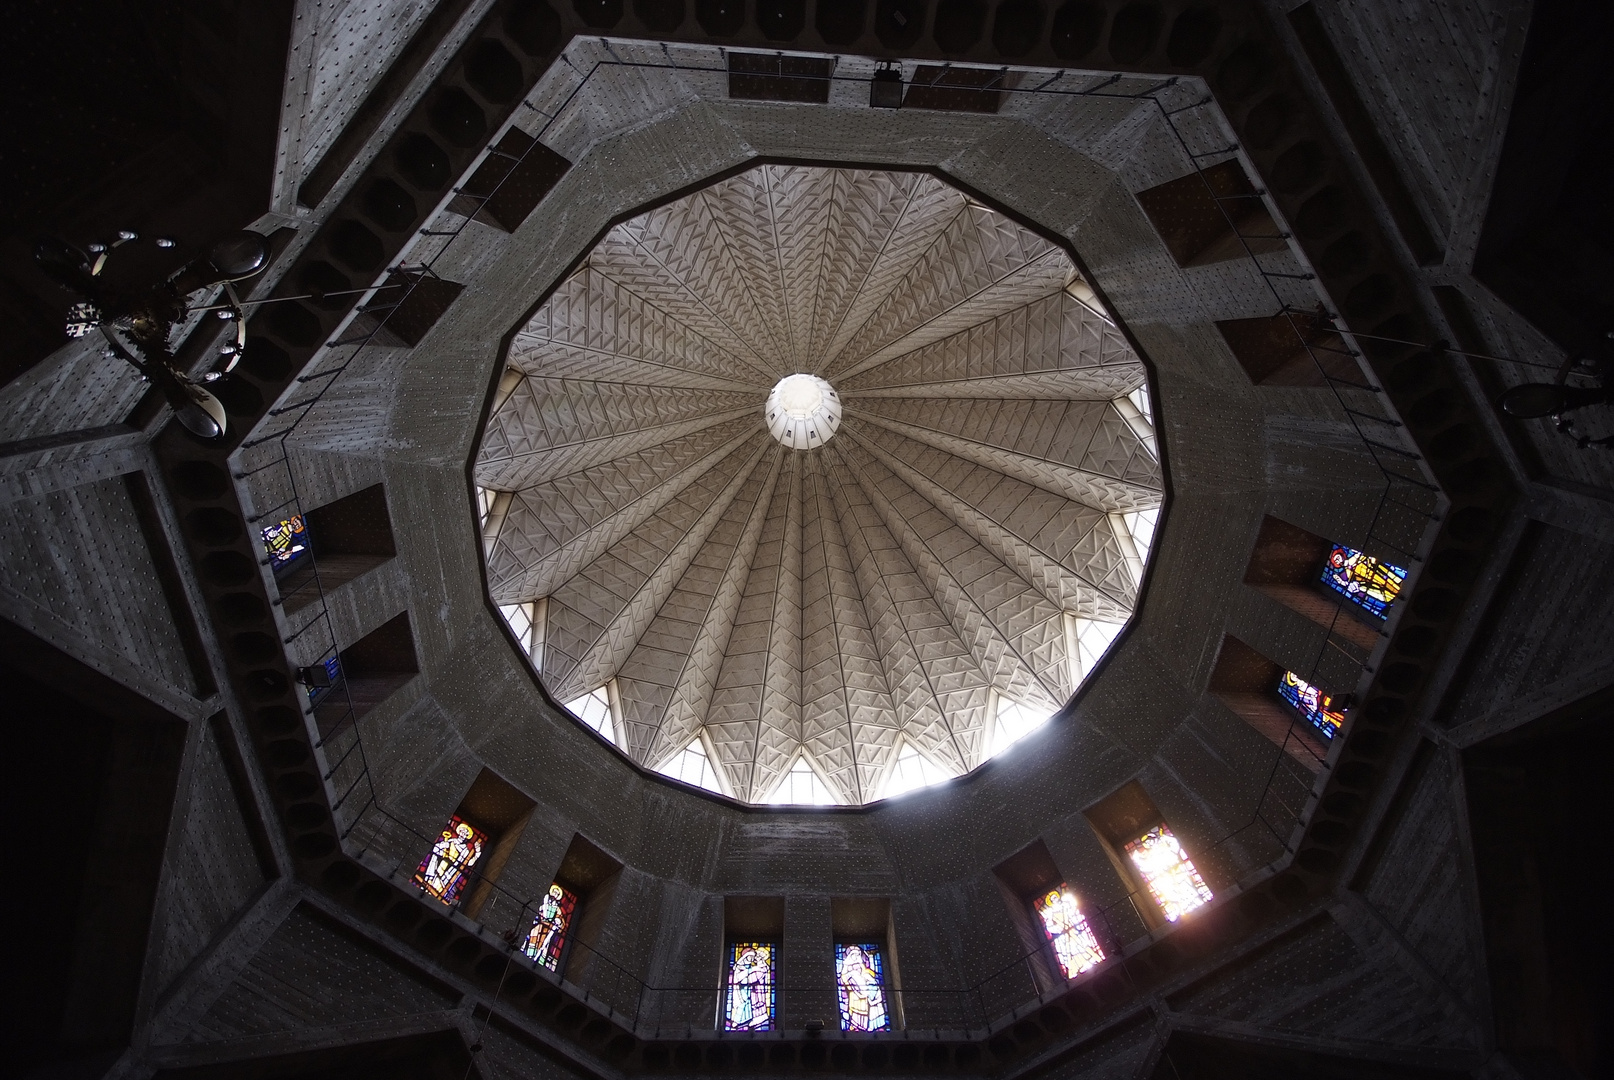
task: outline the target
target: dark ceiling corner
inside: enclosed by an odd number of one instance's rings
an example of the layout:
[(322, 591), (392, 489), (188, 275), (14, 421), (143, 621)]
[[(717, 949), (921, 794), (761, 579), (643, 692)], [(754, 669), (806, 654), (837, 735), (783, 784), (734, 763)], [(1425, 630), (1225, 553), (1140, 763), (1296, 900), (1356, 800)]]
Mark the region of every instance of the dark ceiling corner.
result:
[(0, 175), (0, 316), (9, 330), (0, 340), (0, 385), (11, 381), (65, 343), (61, 318), (74, 298), (36, 271), (31, 253), (38, 236), (53, 233), (80, 245), (123, 228), (177, 238), (179, 246), (165, 253), (146, 244), (132, 250), (124, 268), (133, 275), (161, 275), (200, 253), (220, 234), (244, 228), (269, 208), (281, 98), (293, 11), (293, 0), (224, 0), (199, 5), (174, 1), (94, 0), (71, 5), (26, 0), (6, 8), (12, 53), (3, 76), (5, 108)]
[(1614, 6), (1603, 0), (1542, 0), (1534, 6), (1504, 146), (1475, 263), (1474, 275), (1565, 349), (1577, 353), (1608, 345), (1605, 335), (1614, 328), (1614, 201), (1609, 194), (1609, 177), (1614, 168), (1614, 120), (1600, 99), (1609, 57), (1614, 47)]

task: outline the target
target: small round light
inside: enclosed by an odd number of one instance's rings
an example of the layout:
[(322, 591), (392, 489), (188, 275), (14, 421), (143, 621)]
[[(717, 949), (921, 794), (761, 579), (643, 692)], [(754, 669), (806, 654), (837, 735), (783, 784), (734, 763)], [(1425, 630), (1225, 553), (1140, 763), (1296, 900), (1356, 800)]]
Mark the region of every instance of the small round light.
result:
[(169, 249), (176, 247), (177, 243), (174, 239), (167, 237), (160, 237), (155, 240), (156, 246), (160, 248)]
[(827, 381), (811, 374), (797, 373), (786, 377), (774, 386), (764, 407), (764, 420), (772, 436), (783, 445), (795, 449), (813, 449), (829, 441), (838, 429), (842, 411), (837, 393)]
[(139, 236), (135, 231), (125, 229), (117, 232), (118, 239), (125, 242), (137, 240)]

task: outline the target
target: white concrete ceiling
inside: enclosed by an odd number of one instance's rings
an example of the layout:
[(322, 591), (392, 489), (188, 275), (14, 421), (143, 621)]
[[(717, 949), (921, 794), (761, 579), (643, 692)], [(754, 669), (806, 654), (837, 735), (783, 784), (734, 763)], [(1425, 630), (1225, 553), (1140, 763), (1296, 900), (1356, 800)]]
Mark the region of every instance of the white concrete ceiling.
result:
[[(518, 334), (475, 468), (478, 485), (503, 493), (486, 531), (490, 589), (499, 605), (545, 600), (535, 663), (555, 698), (568, 702), (614, 680), (615, 742), (636, 762), (662, 768), (699, 738), (729, 795), (764, 802), (803, 756), (838, 801), (857, 805), (880, 797), (907, 745), (953, 775), (977, 767), (993, 750), (995, 706), (1012, 702), (1045, 714), (1067, 701), (1118, 624), (1130, 616), (1162, 487), (1141, 363), (1118, 331), (1065, 290), (1076, 272), (1063, 250), (927, 174), (765, 165), (616, 225)], [(831, 444), (790, 451), (768, 434), (762, 408), (773, 384), (796, 371), (823, 376), (839, 391), (845, 419)]]

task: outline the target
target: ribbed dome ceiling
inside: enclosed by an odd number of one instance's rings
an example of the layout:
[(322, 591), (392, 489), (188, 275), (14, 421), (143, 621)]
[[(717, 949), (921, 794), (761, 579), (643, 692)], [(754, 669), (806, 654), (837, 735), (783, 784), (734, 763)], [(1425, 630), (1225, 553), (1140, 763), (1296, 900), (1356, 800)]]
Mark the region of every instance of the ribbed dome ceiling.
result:
[[(978, 766), (1026, 715), (1045, 716), (1065, 703), (1132, 610), (1162, 489), (1142, 363), (1102, 315), (1062, 249), (926, 174), (764, 165), (615, 226), (515, 337), (474, 475), (495, 496), (486, 524), (490, 591), (500, 606), (540, 601), (533, 659), (553, 697), (566, 702), (608, 686), (615, 742), (634, 760), (652, 768), (688, 770), (691, 750), (711, 757), (718, 788), (746, 802), (774, 801), (791, 768), (835, 801), (856, 805), (882, 797), (905, 775), (959, 774)], [(811, 450), (790, 450), (769, 433), (763, 407), (778, 380), (797, 372), (821, 376), (837, 390), (844, 415), (832, 441)]]

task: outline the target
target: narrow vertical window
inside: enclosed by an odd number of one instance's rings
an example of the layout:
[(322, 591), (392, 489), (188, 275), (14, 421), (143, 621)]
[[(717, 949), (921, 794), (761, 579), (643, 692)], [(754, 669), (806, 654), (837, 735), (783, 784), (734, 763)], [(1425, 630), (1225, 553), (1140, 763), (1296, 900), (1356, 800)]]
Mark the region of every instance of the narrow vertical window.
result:
[(482, 857), (487, 841), (487, 834), (455, 815), (448, 823), (415, 874), (414, 883), (430, 895), (446, 904), (454, 904), (459, 900), (468, 880), (470, 868)]
[(1076, 896), (1066, 884), (1061, 885), (1034, 900), (1033, 906), (1066, 978), (1072, 978), (1102, 962), (1106, 957), (1093, 931), (1081, 911)]
[(1332, 739), (1343, 724), (1343, 710), (1335, 706), (1331, 697), (1290, 671), (1285, 671), (1279, 679), (1278, 690), (1280, 696), (1290, 705), (1302, 714), (1325, 738)]
[(609, 683), (571, 701), (565, 703), (565, 707), (586, 725), (613, 743), (617, 743)]
[(1387, 619), (1389, 606), (1396, 598), (1407, 575), (1405, 569), (1383, 562), (1347, 546), (1335, 544), (1331, 548), (1320, 580), (1330, 589), (1352, 601), (1380, 619)]
[(535, 920), (527, 935), (523, 949), (527, 956), (551, 972), (558, 972), (568, 940), (572, 920), (578, 901), (577, 894), (554, 882), (540, 901)]
[(724, 1006), (724, 1030), (772, 1031), (775, 1022), (777, 945), (765, 942), (739, 942), (730, 944)]
[(887, 1000), (884, 959), (881, 945), (869, 943), (836, 944), (836, 970), (842, 1029), (848, 1031), (882, 1031), (891, 1029), (891, 1018)]
[(272, 570), (278, 571), (294, 562), (307, 551), (307, 532), (303, 517), (298, 514), (261, 530), (262, 542), (271, 561)]
[(1125, 845), (1125, 851), (1167, 920), (1175, 922), (1184, 914), (1210, 901), (1213, 895), (1169, 828), (1163, 822)]

